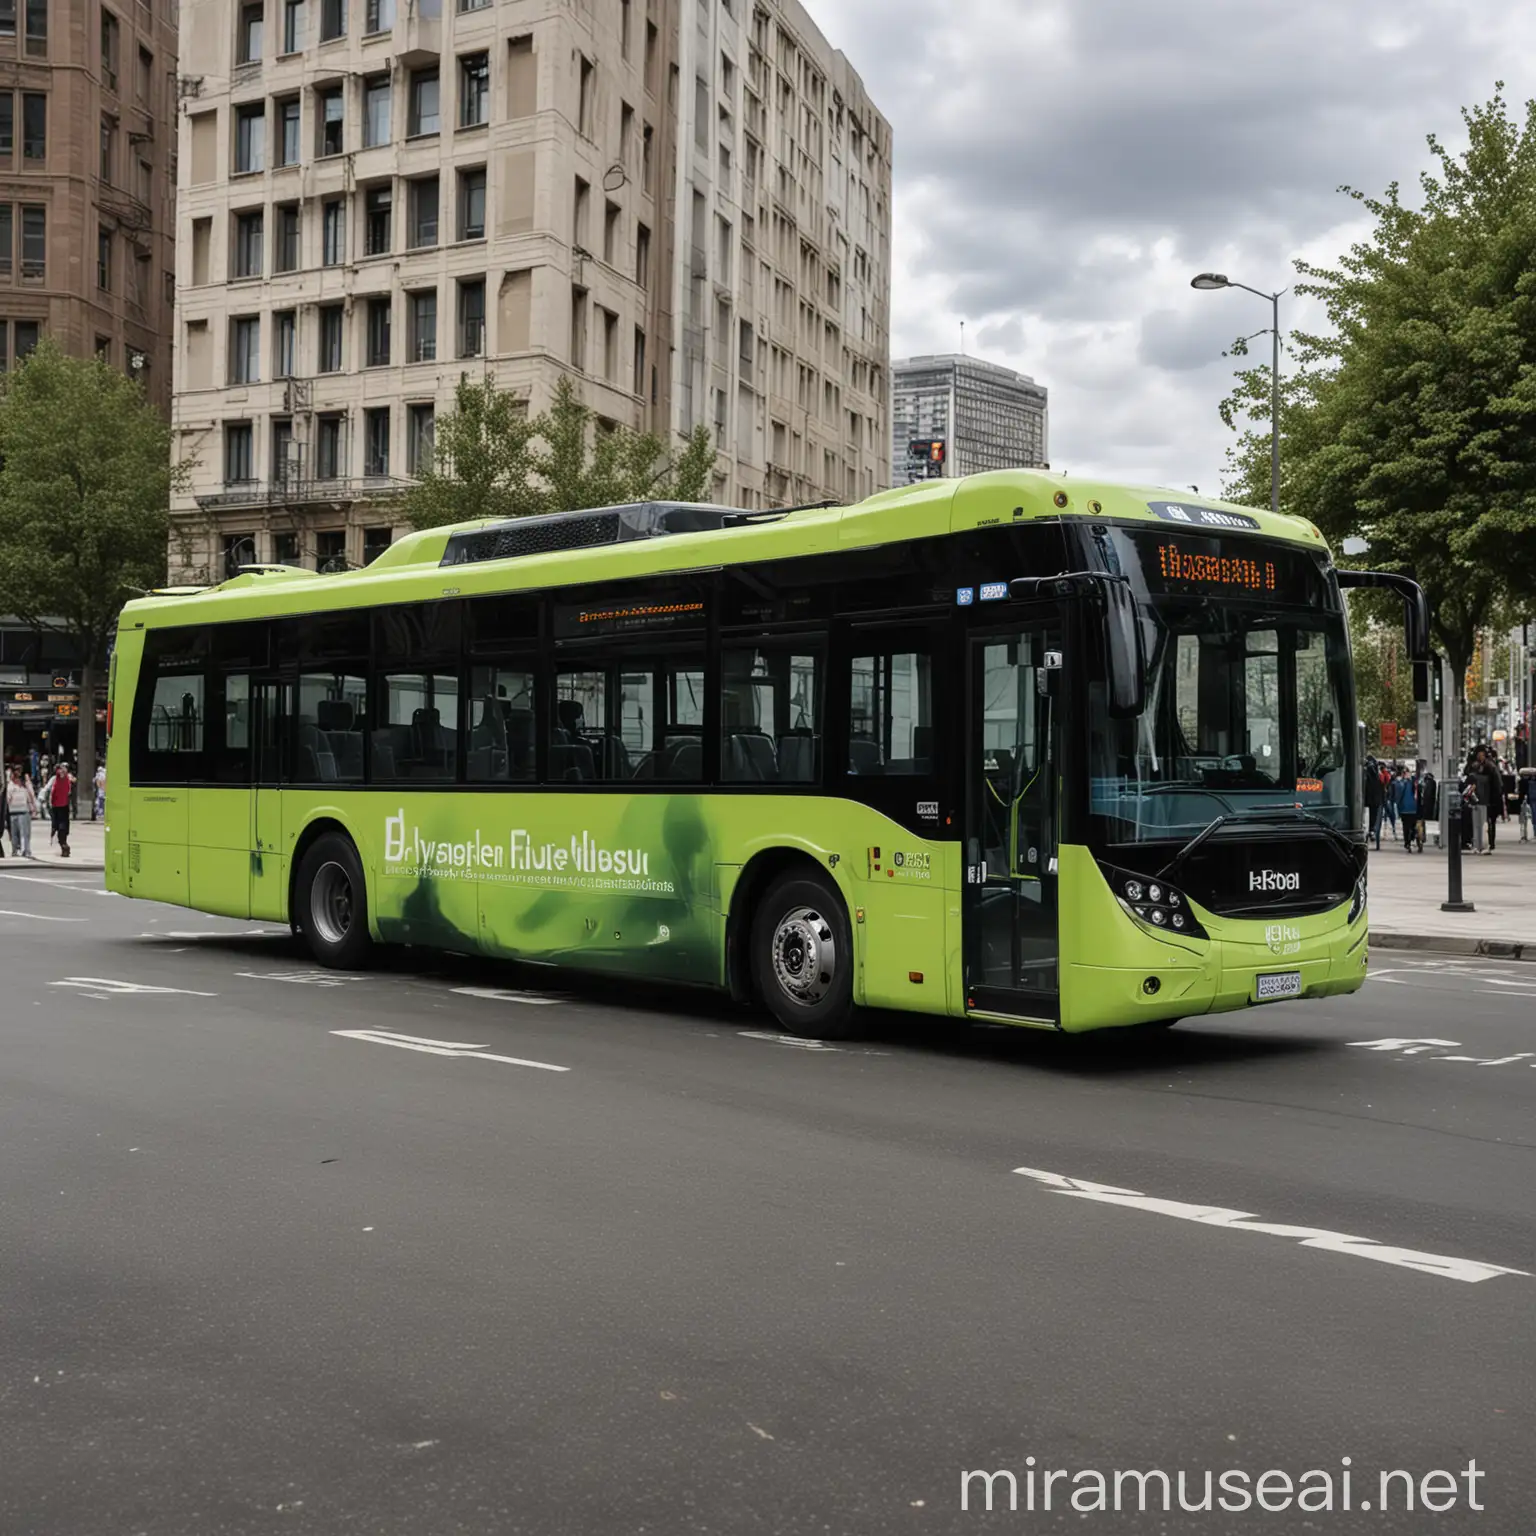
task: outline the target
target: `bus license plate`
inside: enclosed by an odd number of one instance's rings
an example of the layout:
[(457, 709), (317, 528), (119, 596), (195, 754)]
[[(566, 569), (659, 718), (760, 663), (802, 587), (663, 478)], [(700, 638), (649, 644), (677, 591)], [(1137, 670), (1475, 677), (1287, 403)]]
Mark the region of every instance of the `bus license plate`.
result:
[(1277, 973), (1261, 973), (1256, 976), (1256, 998), (1261, 1001), (1301, 996), (1302, 978), (1300, 971), (1290, 971)]

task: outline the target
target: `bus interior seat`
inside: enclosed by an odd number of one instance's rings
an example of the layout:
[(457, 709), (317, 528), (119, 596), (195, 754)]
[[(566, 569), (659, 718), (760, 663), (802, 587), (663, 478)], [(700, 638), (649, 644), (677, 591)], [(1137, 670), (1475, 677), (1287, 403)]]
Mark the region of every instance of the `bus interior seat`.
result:
[(804, 728), (794, 728), (785, 732), (778, 740), (777, 753), (780, 781), (791, 783), (814, 783), (817, 776), (816, 767), (819, 738), (815, 732)]
[(702, 779), (702, 740), (697, 734), (665, 738), (654, 772), (655, 777), (674, 781), (697, 782)]
[(502, 703), (505, 713), (503, 724), (503, 743), (508, 754), (509, 776), (514, 779), (528, 779), (534, 776), (534, 720), (532, 709), (511, 707)]
[(849, 739), (849, 771), (861, 775), (880, 775), (886, 770), (878, 741), (872, 736), (854, 736)]

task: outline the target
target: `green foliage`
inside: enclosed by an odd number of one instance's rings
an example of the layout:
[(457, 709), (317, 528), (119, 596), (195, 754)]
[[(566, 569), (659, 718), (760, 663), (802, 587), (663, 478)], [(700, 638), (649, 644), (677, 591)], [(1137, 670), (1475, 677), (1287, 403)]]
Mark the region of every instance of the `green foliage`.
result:
[(697, 427), (680, 453), (670, 460), (662, 437), (623, 426), (602, 430), (568, 378), (560, 380), (548, 412), (529, 418), (524, 401), (487, 379), (480, 383), (463, 379), (457, 388), (454, 411), (438, 422), (433, 465), (407, 495), (404, 514), (416, 529), (481, 518), (506, 518), (652, 499), (699, 502), (709, 494), (715, 458), (714, 442), (707, 427)]
[(80, 781), (89, 786), (95, 767), (95, 684), (97, 667), (125, 600), (165, 580), (170, 497), (185, 481), (190, 465), (171, 463), (171, 431), (137, 385), (99, 360), (69, 358), (46, 338), (0, 388), (0, 611), (71, 637), (83, 663), (78, 759)]
[[(1471, 655), (1476, 633), (1503, 600), (1536, 584), (1536, 269), (1536, 102), (1517, 120), (1508, 111), (1500, 85), (1490, 102), (1462, 112), (1469, 143), (1454, 156), (1432, 135), (1427, 139), (1435, 167), (1421, 176), (1419, 207), (1407, 207), (1395, 182), (1379, 199), (1342, 187), (1374, 220), (1374, 230), (1329, 269), (1298, 262), (1298, 294), (1322, 300), (1332, 329), (1325, 335), (1292, 334), (1293, 365), (1282, 399), (1282, 509), (1313, 519), (1335, 542), (1352, 533), (1369, 539), (1371, 566), (1408, 573), (1425, 586), (1435, 637), (1459, 680)], [(1221, 413), (1242, 435), (1229, 456), (1227, 490), (1237, 499), (1263, 503), (1267, 465), (1268, 369), (1241, 372)]]
[(114, 629), (119, 608), (134, 592), (162, 583), (166, 572), (169, 496), (184, 481), (188, 465), (172, 465), (170, 430), (136, 384), (101, 361), (70, 358), (47, 339), (7, 379), (0, 393), (0, 609), (36, 625), (48, 621), (77, 640), (83, 654), (96, 659)]

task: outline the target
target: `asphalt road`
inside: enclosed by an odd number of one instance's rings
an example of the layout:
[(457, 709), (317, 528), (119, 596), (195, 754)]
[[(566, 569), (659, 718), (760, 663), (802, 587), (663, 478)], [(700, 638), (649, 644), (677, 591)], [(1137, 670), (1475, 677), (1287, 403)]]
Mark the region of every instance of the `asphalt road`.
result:
[[(880, 1021), (870, 1041), (834, 1050), (787, 1043), (718, 1000), (551, 984), (551, 975), (405, 956), (366, 976), (317, 974), (281, 932), (106, 896), (90, 875), (4, 874), (0, 900), (0, 1532), (76, 1536), (590, 1533), (942, 1533), (974, 1530), (1528, 1532), (1536, 1505), (1536, 1277), (1536, 1228), (1536, 966), (1384, 954), (1360, 997), (1271, 1007), (1125, 1042)], [(1164, 1513), (1094, 1512), (1092, 1476), (1128, 1470), (1183, 1470), (1196, 1503), (1207, 1471), (1244, 1473), (1329, 1474), (1333, 1511)], [(1375, 1509), (1381, 1470), (1455, 1475), (1449, 1513)], [(974, 1479), (961, 1509), (963, 1472), (1012, 1470), (1020, 1508)], [(1024, 1510), (1031, 1471), (1061, 1470), (1050, 1509)]]

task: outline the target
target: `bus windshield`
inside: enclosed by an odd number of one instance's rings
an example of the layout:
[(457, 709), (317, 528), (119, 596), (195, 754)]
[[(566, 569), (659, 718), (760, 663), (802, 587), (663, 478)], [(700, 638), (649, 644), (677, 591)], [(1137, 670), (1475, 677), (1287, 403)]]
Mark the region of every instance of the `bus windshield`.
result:
[(1121, 534), (1122, 565), (1138, 590), (1147, 676), (1146, 709), (1135, 719), (1111, 718), (1104, 689), (1092, 689), (1092, 811), (1100, 839), (1111, 844), (1188, 838), (1217, 818), (1301, 812), (1343, 830), (1354, 828), (1358, 783), (1345, 618), (1323, 570), (1303, 551), (1244, 543), (1242, 553), (1227, 553), (1212, 539)]

